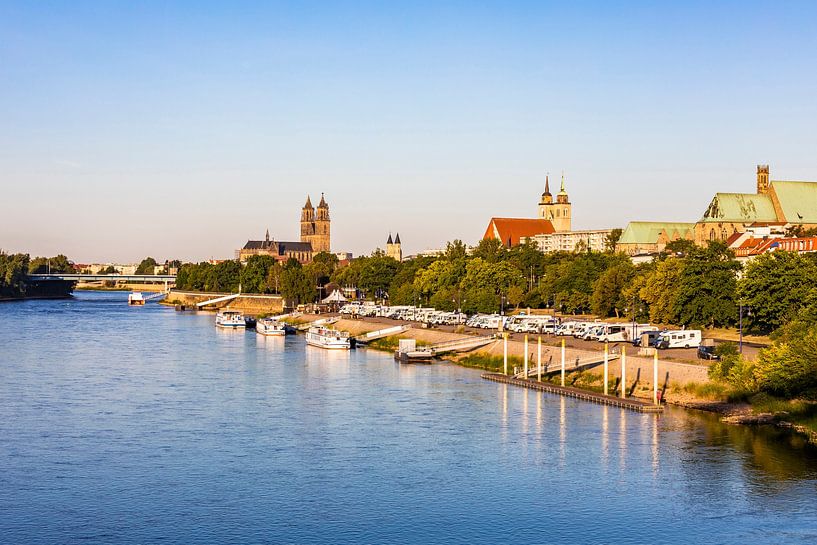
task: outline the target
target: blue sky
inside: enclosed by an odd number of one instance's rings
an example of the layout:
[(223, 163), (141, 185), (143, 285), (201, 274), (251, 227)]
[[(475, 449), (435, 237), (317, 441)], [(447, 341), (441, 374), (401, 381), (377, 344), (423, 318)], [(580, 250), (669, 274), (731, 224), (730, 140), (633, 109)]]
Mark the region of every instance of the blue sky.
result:
[(316, 200), (325, 191), (333, 212), (333, 249), (366, 254), (399, 230), (407, 254), (456, 238), (476, 243), (491, 216), (532, 216), (548, 170), (553, 181), (564, 170), (574, 210), (574, 228), (624, 227), (629, 220), (698, 220), (714, 191), (752, 191), (756, 163), (770, 163), (773, 179), (817, 179), (817, 2), (626, 2), (428, 2), (330, 3), (0, 2), (0, 249), (43, 254), (62, 252), (79, 261), (134, 261), (143, 257), (197, 259), (228, 257), (248, 238), (260, 238), (268, 227), (276, 239), (297, 240), (299, 211), (308, 193)]

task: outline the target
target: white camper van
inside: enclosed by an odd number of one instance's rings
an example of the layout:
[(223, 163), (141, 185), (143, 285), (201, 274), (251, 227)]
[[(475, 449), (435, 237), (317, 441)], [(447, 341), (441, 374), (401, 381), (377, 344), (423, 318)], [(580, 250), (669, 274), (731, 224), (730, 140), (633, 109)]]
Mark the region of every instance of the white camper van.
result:
[(629, 323), (625, 324), (609, 324), (605, 326), (604, 331), (596, 338), (600, 342), (625, 342), (640, 338), (641, 334), (651, 331), (658, 331), (657, 327), (646, 324), (636, 324)]
[(675, 348), (697, 348), (701, 342), (701, 330), (678, 330), (676, 331), (666, 331), (661, 333), (656, 343), (656, 347), (660, 349)]

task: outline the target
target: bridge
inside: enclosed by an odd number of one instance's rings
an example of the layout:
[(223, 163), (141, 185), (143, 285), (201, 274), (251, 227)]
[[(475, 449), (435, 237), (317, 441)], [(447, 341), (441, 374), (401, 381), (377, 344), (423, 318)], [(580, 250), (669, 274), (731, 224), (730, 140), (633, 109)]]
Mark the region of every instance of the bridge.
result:
[(31, 281), (100, 281), (122, 281), (128, 283), (147, 283), (154, 282), (175, 283), (176, 275), (131, 275), (111, 274), (107, 275), (97, 274), (52, 273), (54, 274), (31, 274), (27, 275), (27, 279)]

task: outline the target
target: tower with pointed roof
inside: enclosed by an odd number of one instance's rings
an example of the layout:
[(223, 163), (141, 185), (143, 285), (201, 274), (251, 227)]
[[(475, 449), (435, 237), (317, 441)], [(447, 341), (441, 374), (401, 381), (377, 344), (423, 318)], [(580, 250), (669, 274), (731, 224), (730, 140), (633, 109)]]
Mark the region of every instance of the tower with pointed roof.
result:
[(400, 239), (399, 232), (393, 240), (391, 233), (390, 233), (386, 243), (386, 253), (387, 257), (391, 257), (399, 262), (402, 261), (402, 254), (401, 243)]
[(545, 190), (539, 202), (537, 218), (541, 219), (545, 219), (550, 221), (557, 232), (567, 232), (571, 231), (571, 222), (572, 206), (565, 188), (564, 179), (564, 174), (562, 174), (561, 187), (555, 202), (549, 188), (549, 176), (546, 174)]
[(310, 243), (314, 254), (322, 252), (329, 252), (331, 246), (330, 241), (331, 233), (329, 207), (322, 193), (318, 207), (314, 208), (311, 202), (311, 199), (308, 195), (306, 203), (302, 209), (301, 220), (301, 241)]

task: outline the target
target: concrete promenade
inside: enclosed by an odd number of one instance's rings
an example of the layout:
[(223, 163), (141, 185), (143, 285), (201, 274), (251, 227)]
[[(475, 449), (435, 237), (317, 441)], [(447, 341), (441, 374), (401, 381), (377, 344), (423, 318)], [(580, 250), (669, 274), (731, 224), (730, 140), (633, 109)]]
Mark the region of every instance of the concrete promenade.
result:
[[(432, 329), (425, 329), (416, 324), (379, 318), (375, 319), (341, 319), (335, 324), (336, 328), (349, 332), (353, 335), (381, 329), (387, 324), (413, 324), (413, 328), (401, 334), (400, 338), (412, 338), (429, 344), (433, 344), (465, 338), (470, 335)], [(708, 366), (704, 364), (699, 365), (663, 359), (659, 359), (659, 380), (661, 384), (681, 386), (691, 383), (708, 383)], [(626, 377), (629, 385), (638, 380), (639, 384), (651, 384), (653, 373), (653, 357), (636, 357), (637, 349), (628, 345), (626, 363)], [(561, 338), (550, 335), (543, 335), (542, 359), (544, 364), (550, 362), (551, 367), (560, 365), (561, 348), (547, 343), (559, 343)], [(603, 352), (603, 344), (598, 344), (598, 350), (566, 348), (566, 361), (582, 360)], [(508, 340), (508, 355), (524, 359), (524, 335), (516, 334), (514, 339)], [(503, 357), (503, 343), (501, 338), (496, 341), (473, 352), (500, 357)], [(537, 336), (530, 335), (528, 349), (530, 366), (536, 365), (537, 343)], [(609, 377), (620, 378), (621, 360), (614, 360), (609, 367)], [(301, 320), (313, 321), (327, 316), (323, 315), (302, 315)], [(585, 372), (601, 376), (602, 371), (601, 367)], [(488, 330), (480, 330), (480, 335), (490, 334)]]

